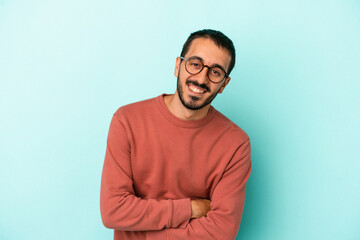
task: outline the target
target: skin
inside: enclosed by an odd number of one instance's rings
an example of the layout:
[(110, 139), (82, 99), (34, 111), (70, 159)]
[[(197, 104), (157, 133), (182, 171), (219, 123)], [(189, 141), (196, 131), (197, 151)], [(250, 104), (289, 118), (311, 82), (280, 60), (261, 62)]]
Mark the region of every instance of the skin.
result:
[(193, 199), (195, 200), (191, 200), (191, 218), (199, 218), (205, 216), (207, 216), (207, 214), (211, 209), (210, 204), (211, 204), (210, 200), (206, 199)]
[[(176, 60), (174, 76), (178, 78), (177, 89), (175, 94), (166, 96), (164, 98), (165, 103), (170, 112), (180, 119), (187, 120), (197, 120), (206, 116), (211, 105), (211, 101), (215, 98), (217, 94), (222, 92), (229, 82), (231, 78), (229, 77), (217, 84), (210, 81), (207, 76), (208, 68), (204, 68), (201, 72), (195, 75), (192, 75), (187, 72), (185, 68), (185, 61), (182, 61), (178, 56)], [(189, 50), (185, 56), (187, 58), (194, 56), (202, 58), (204, 65), (213, 66), (217, 64), (223, 67), (227, 71), (230, 65), (231, 57), (230, 53), (226, 49), (220, 48), (211, 40), (206, 38), (196, 38), (191, 44)], [(207, 215), (208, 211), (210, 211), (210, 200), (206, 199), (193, 199), (191, 202), (191, 218), (199, 218)], [(207, 90), (202, 93), (197, 93), (193, 91), (196, 84), (196, 89), (202, 91)], [(195, 86), (194, 84), (190, 82), (195, 82)], [(205, 87), (198, 87), (200, 86), (207, 86)], [(183, 103), (181, 100), (182, 97)]]
[[(214, 98), (217, 93), (222, 93), (224, 89), (229, 82), (231, 78), (229, 77), (217, 84), (210, 81), (207, 76), (207, 72), (208, 68), (204, 68), (201, 72), (195, 75), (189, 74), (185, 69), (185, 61), (182, 61), (178, 56), (176, 60), (174, 76), (178, 78), (178, 86), (175, 94), (166, 96), (164, 99), (165, 103), (170, 111), (178, 118), (186, 120), (195, 120), (200, 119), (206, 116), (209, 110), (211, 103), (211, 101), (200, 109), (194, 110), (187, 108), (181, 101), (179, 95), (179, 87), (183, 90), (182, 97), (185, 102), (189, 104), (202, 105), (210, 98)], [(218, 47), (212, 40), (205, 38), (197, 38), (191, 44), (189, 50), (185, 57), (186, 58), (193, 56), (197, 56), (202, 58), (205, 65), (211, 66), (218, 64), (227, 70), (229, 68), (231, 57), (227, 50)], [(200, 94), (191, 91), (191, 84), (186, 83), (187, 80), (196, 82), (199, 85), (205, 84), (208, 90), (211, 90)], [(196, 102), (192, 101), (193, 97), (198, 99)], [(199, 88), (203, 90), (205, 89)]]

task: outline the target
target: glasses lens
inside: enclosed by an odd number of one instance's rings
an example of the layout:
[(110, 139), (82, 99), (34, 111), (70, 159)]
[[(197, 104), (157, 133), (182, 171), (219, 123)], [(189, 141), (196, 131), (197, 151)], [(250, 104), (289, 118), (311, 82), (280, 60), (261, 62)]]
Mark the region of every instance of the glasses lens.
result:
[(186, 63), (186, 67), (187, 71), (191, 74), (196, 74), (200, 72), (202, 70), (203, 66), (202, 62), (197, 58), (191, 58), (187, 59)]
[(221, 82), (225, 77), (225, 73), (221, 68), (217, 67), (211, 67), (208, 72), (208, 76), (211, 81), (216, 82)]

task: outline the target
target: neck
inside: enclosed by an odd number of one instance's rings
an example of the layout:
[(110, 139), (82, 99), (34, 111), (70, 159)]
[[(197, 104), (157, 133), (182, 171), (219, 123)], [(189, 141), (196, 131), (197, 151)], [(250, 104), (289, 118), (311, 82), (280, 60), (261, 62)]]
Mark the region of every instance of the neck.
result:
[(185, 120), (196, 120), (204, 118), (208, 113), (210, 106), (210, 104), (207, 105), (200, 109), (196, 110), (192, 110), (185, 107), (182, 103), (178, 95), (178, 94), (177, 90), (174, 95), (168, 95), (164, 97), (164, 101), (167, 107), (172, 114), (178, 118)]

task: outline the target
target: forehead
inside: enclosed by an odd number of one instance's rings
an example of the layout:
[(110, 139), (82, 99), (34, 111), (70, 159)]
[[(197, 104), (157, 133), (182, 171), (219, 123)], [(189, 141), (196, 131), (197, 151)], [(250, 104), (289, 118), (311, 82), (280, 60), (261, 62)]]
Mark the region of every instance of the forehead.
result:
[(229, 52), (225, 49), (217, 46), (213, 40), (206, 38), (196, 38), (198, 39), (194, 39), (190, 45), (189, 51), (187, 52), (185, 57), (197, 56), (203, 59), (205, 64), (208, 65), (212, 65), (217, 64), (223, 66), (225, 70), (228, 69), (231, 61), (231, 56)]

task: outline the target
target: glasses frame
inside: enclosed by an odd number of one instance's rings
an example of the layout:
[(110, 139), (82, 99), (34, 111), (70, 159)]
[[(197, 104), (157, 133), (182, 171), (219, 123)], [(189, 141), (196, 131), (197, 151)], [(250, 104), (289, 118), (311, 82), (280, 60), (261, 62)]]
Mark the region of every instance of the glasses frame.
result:
[[(206, 67), (210, 70), (212, 68), (214, 68), (207, 65), (205, 65), (201, 59), (197, 57), (191, 57), (187, 58), (183, 57), (180, 57), (180, 59), (185, 60), (185, 68), (188, 73), (192, 75), (194, 75), (198, 74)], [(201, 70), (197, 73), (196, 74), (190, 73), (186, 66), (187, 60), (191, 58), (194, 58), (199, 60), (201, 62), (202, 66)], [(210, 79), (209, 75), (209, 71), (208, 72), (207, 70), (207, 76), (209, 80), (213, 83), (217, 84), (220, 83), (225, 80), (228, 76), (227, 72), (221, 67), (217, 66), (217, 67), (221, 69), (225, 74), (224, 78), (221, 81), (217, 82), (216, 82)]]

